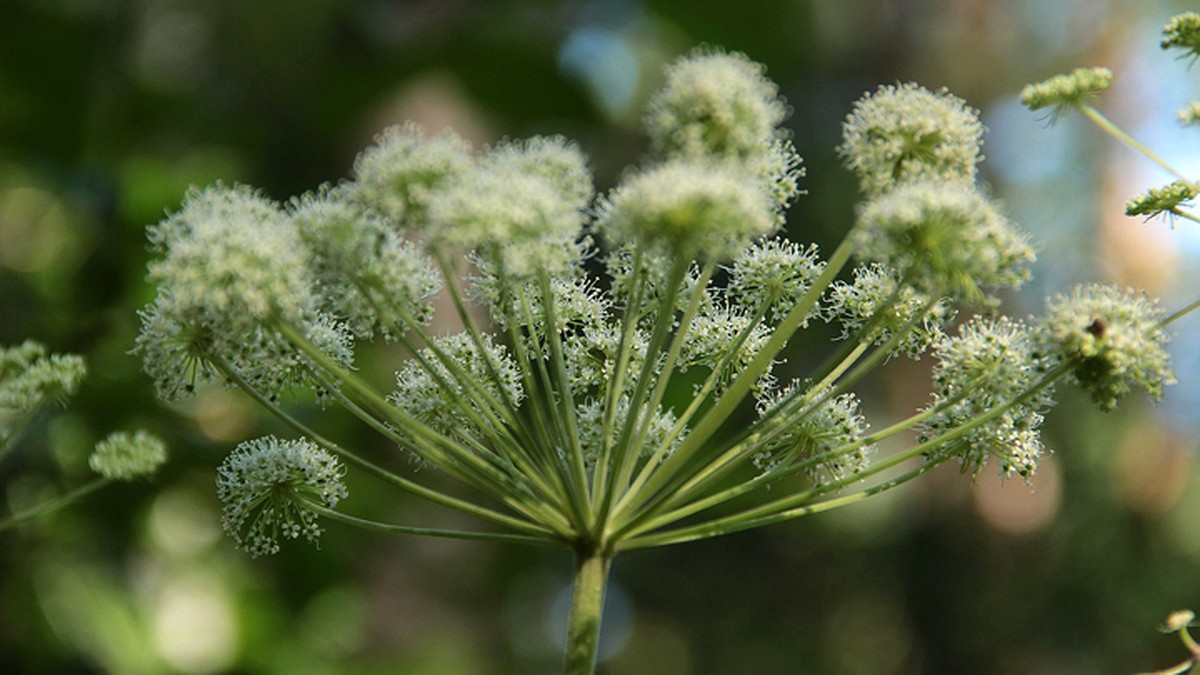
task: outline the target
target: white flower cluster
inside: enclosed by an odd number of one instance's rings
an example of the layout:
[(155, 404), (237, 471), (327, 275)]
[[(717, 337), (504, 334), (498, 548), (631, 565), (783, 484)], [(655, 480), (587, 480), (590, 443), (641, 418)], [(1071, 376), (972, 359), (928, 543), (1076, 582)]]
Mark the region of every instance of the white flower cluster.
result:
[[(345, 449), (347, 460), (401, 488), (518, 531), (506, 535), (604, 552), (713, 536), (855, 501), (919, 475), (927, 466), (896, 478), (886, 471), (922, 456), (934, 464), (956, 458), (973, 474), (993, 460), (1003, 475), (1032, 476), (1043, 452), (1038, 432), (1056, 379), (1073, 377), (1106, 409), (1136, 386), (1157, 397), (1173, 377), (1168, 367), (1161, 313), (1144, 296), (1091, 287), (1051, 301), (1035, 328), (1004, 318), (975, 318), (953, 328), (961, 305), (996, 309), (1000, 292), (1025, 282), (1034, 254), (1028, 239), (975, 183), (983, 130), (976, 111), (954, 96), (908, 84), (882, 87), (859, 100), (845, 123), (839, 151), (865, 198), (847, 239), (823, 260), (815, 246), (787, 238), (784, 217), (804, 172), (781, 123), (789, 110), (763, 68), (741, 55), (705, 48), (672, 64), (645, 117), (651, 152), (605, 193), (596, 195), (584, 152), (561, 136), (504, 141), (476, 152), (451, 131), (430, 135), (411, 125), (388, 129), (357, 158), (350, 181), (321, 187), (281, 206), (248, 188), (216, 186), (191, 193), (180, 211), (150, 229), (157, 298), (144, 312), (137, 348), (165, 398), (185, 396), (197, 381), (215, 378), (240, 386), (304, 435), (313, 434), (273, 398), (293, 386), (322, 390), (389, 441), (479, 492), (502, 512), (411, 481)], [(313, 442), (268, 438), (241, 445), (219, 470), (225, 528), (255, 555), (277, 551), (279, 537), (317, 539), (319, 513), (353, 524), (389, 527), (331, 511), (345, 494), (340, 463)], [(936, 358), (931, 403), (871, 436), (854, 387), (895, 353), (917, 358), (931, 349)], [(840, 324), (843, 346), (825, 358), (807, 351), (788, 368), (812, 368), (785, 387), (775, 381), (793, 338), (816, 320)], [(355, 370), (354, 341), (391, 340), (408, 354), (386, 395)], [(432, 296), (442, 290), (462, 329), (435, 335)], [(793, 475), (807, 478), (808, 488), (797, 493), (741, 498), (748, 492)], [(909, 429), (921, 442), (878, 461), (876, 442)], [(480, 327), (471, 300), (491, 315), (491, 329)], [(758, 420), (741, 418), (751, 400), (758, 402)]]
[(929, 408), (936, 413), (926, 423), (922, 441), (953, 433), (959, 433), (937, 452), (950, 453), (962, 462), (966, 470), (976, 474), (985, 466), (989, 457), (996, 457), (1003, 475), (1032, 476), (1043, 450), (1039, 432), (1044, 412), (1052, 404), (1051, 389), (1034, 387), (1047, 367), (1038, 355), (1031, 332), (1023, 323), (1005, 318), (990, 320), (977, 317), (961, 326), (957, 335), (944, 337), (935, 347), (934, 398)]
[(223, 506), (222, 526), (240, 547), (257, 556), (278, 553), (280, 538), (289, 539), (305, 538), (315, 543), (322, 532), (311, 506), (331, 508), (348, 495), (344, 482), (344, 468), (336, 458), (307, 439), (288, 441), (269, 436), (240, 444), (218, 468), (217, 491)]
[(88, 461), (90, 468), (103, 477), (114, 480), (128, 481), (134, 478), (152, 474), (167, 459), (166, 446), (160, 439), (141, 429), (131, 434), (127, 432), (114, 432), (97, 444)]
[(1071, 376), (1105, 411), (1114, 408), (1119, 400), (1139, 386), (1157, 400), (1162, 396), (1164, 386), (1176, 382), (1166, 347), (1169, 335), (1162, 325), (1163, 312), (1158, 303), (1139, 291), (1107, 285), (1088, 284), (1076, 287), (1069, 294), (1060, 294), (1048, 299), (1045, 315), (1039, 327), (1038, 336), (1046, 351), (1071, 364)]
[[(448, 337), (435, 339), (431, 346), (423, 349), (396, 374), (397, 387), (389, 397), (390, 401), (420, 422), (439, 433), (455, 438), (483, 438), (487, 429), (485, 411), (506, 401), (516, 407), (524, 397), (520, 370), (502, 347), (493, 344), (485, 335), (482, 339), (483, 354), (467, 333), (458, 333)], [(491, 397), (492, 401), (482, 400), (468, 392), (463, 384), (464, 380), (480, 384), (485, 395)]]
[(322, 189), (294, 200), (290, 205), (290, 214), (310, 259), (314, 281), (322, 292), (323, 309), (331, 315), (341, 317), (357, 338), (370, 339), (378, 331), (386, 337), (396, 337), (397, 327), (388, 325), (387, 316), (398, 313), (418, 324), (427, 324), (433, 314), (431, 298), (441, 287), (441, 277), (417, 245), (405, 239), (402, 234), (373, 212), (362, 208), (346, 195), (350, 188)]
[(976, 301), (986, 299), (990, 290), (1018, 286), (1030, 277), (1029, 268), (1035, 257), (1027, 238), (1002, 216), (995, 205), (970, 186), (954, 182), (931, 182), (922, 180), (906, 182), (864, 204), (859, 215), (859, 227), (854, 231), (861, 258), (883, 262), (900, 271), (910, 284), (923, 291)]
[(10, 347), (0, 347), (0, 407), (22, 412), (27, 412), (49, 400), (61, 400), (74, 394), (86, 374), (86, 367), (82, 358), (76, 355), (49, 354), (44, 346), (32, 341), (26, 341), (19, 345)]
[(902, 183), (917, 180), (971, 184), (974, 180), (977, 165), (982, 159), (981, 146), (984, 129), (978, 118), (978, 112), (947, 91), (932, 92), (913, 83), (886, 85), (858, 100), (843, 127), (843, 141), (838, 149), (848, 166), (859, 178), (862, 191), (870, 195), (889, 191)]
[[(816, 245), (804, 247), (792, 241), (775, 238), (755, 242), (735, 255), (728, 269), (730, 276), (726, 294), (747, 312), (754, 313), (761, 312), (768, 321), (776, 322), (782, 319), (792, 307), (808, 293), (826, 265), (818, 257)], [(815, 307), (806, 320), (817, 314)]]
[(800, 465), (813, 484), (819, 486), (850, 478), (866, 470), (877, 451), (876, 446), (862, 442), (869, 425), (860, 411), (858, 397), (851, 392), (829, 397), (827, 391), (814, 392), (809, 390), (811, 384), (794, 381), (785, 388), (765, 393), (758, 401), (758, 413), (765, 417), (803, 392), (814, 400), (825, 399), (818, 406), (807, 413), (799, 423), (786, 428), (769, 446), (759, 451), (753, 458), (754, 464), (762, 471), (769, 474), (795, 465)]
[(145, 371), (155, 379), (160, 396), (171, 401), (192, 393), (197, 382), (225, 379), (233, 375), (220, 372), (226, 367), (272, 397), (294, 387), (317, 387), (307, 358), (286, 340), (275, 327), (276, 320), (294, 326), (323, 353), (343, 364), (350, 363), (350, 337), (343, 324), (320, 312), (320, 299), (314, 292), (307, 256), (295, 224), (279, 206), (249, 188), (217, 186), (189, 193), (182, 209), (147, 231), (153, 249), (162, 256), (150, 263), (149, 280), (158, 287), (156, 300), (141, 312), (142, 328), (134, 350), (143, 357)]
[(428, 212), (430, 199), (441, 187), (452, 184), (455, 178), (465, 172), (472, 164), (470, 145), (450, 130), (428, 137), (417, 125), (407, 124), (399, 127), (390, 127), (377, 137), (374, 144), (360, 154), (354, 164), (354, 179), (348, 190), (351, 199), (363, 208), (379, 214), (395, 229), (420, 231), (428, 227)]

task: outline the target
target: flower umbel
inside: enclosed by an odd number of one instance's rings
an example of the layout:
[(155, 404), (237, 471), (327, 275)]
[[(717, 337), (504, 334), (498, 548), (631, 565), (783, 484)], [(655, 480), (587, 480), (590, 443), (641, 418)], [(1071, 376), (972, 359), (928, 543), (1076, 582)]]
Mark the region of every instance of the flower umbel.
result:
[(1194, 58), (1200, 55), (1200, 14), (1193, 12), (1185, 12), (1172, 17), (1164, 27), (1161, 45), (1163, 50), (1176, 49), (1181, 49)]
[(1057, 75), (1042, 82), (1028, 85), (1021, 92), (1021, 102), (1031, 110), (1039, 110), (1045, 108), (1052, 108), (1054, 117), (1067, 108), (1078, 107), (1089, 103), (1112, 85), (1113, 73), (1108, 68), (1100, 67), (1078, 68), (1069, 73)]
[[(318, 539), (318, 515), (370, 530), (563, 547), (577, 556), (566, 668), (581, 675), (594, 668), (604, 584), (612, 558), (623, 551), (724, 535), (854, 504), (956, 459), (972, 475), (993, 461), (1003, 476), (1033, 476), (1043, 451), (1038, 432), (1056, 381), (1073, 377), (1106, 409), (1135, 387), (1158, 397), (1172, 378), (1161, 311), (1142, 294), (1093, 286), (1053, 299), (1035, 328), (999, 315), (999, 294), (1028, 280), (1034, 253), (1028, 238), (975, 180), (984, 130), (977, 111), (950, 93), (908, 84), (881, 87), (855, 103), (838, 150), (864, 195), (850, 234), (823, 259), (814, 243), (789, 239), (784, 216), (804, 174), (782, 122), (789, 110), (762, 66), (741, 55), (705, 48), (675, 61), (645, 114), (651, 152), (597, 198), (586, 158), (578, 146), (558, 136), (502, 141), (475, 154), (451, 131), (432, 136), (411, 125), (387, 130), (355, 161), (353, 181), (318, 188), (282, 207), (249, 188), (216, 186), (191, 192), (181, 211), (150, 228), (157, 298), (145, 309), (137, 349), (165, 399), (185, 396), (198, 381), (215, 380), (240, 388), (300, 435), (297, 441), (268, 437), (240, 444), (217, 471), (225, 530), (254, 556), (277, 552), (280, 538)], [(387, 484), (502, 529), (446, 530), (384, 524), (332, 510), (347, 493), (336, 456)], [(862, 383), (899, 352), (916, 358), (933, 349), (932, 400), (869, 434)], [(319, 435), (276, 397), (297, 387), (315, 389), (401, 452), (368, 459)], [(1028, 88), (1025, 99), (1032, 108), (1073, 106), (1115, 134), (1088, 100), (1112, 81), (1108, 71), (1090, 68)], [(1195, 193), (1191, 182), (1131, 205), (1132, 212), (1172, 212)], [(399, 475), (385, 465), (400, 453), (471, 492)], [(799, 337), (817, 321), (840, 323), (839, 339), (825, 351)], [(991, 314), (954, 325), (963, 305), (984, 307)], [(441, 289), (454, 315), (436, 317), (431, 295)], [(392, 378), (367, 371), (401, 353)], [(361, 348), (353, 339), (393, 341), (388, 351)], [(757, 401), (758, 418), (742, 416)]]
[(860, 257), (882, 262), (900, 271), (909, 283), (925, 292), (978, 302), (988, 300), (993, 290), (1018, 286), (1029, 278), (1029, 265), (1036, 257), (1025, 236), (999, 212), (997, 205), (969, 186), (951, 182), (909, 181), (869, 201), (862, 207), (855, 236)]
[(843, 143), (837, 147), (847, 167), (857, 175), (863, 192), (870, 195), (886, 192), (906, 181), (923, 180), (971, 184), (976, 172), (976, 164), (983, 158), (980, 149), (984, 129), (978, 118), (978, 112), (945, 90), (934, 92), (912, 83), (886, 85), (860, 99), (843, 125)]
[(348, 495), (343, 480), (344, 468), (334, 456), (306, 439), (287, 441), (269, 436), (240, 444), (218, 469), (217, 492), (223, 506), (222, 526), (238, 545), (256, 556), (279, 552), (279, 538), (296, 539), (302, 536), (315, 543), (322, 532), (312, 505), (331, 508)]
[(125, 432), (115, 432), (97, 444), (88, 462), (91, 469), (105, 478), (116, 480), (127, 481), (154, 473), (167, 457), (165, 444), (158, 438), (141, 429), (132, 434)]
[(1162, 187), (1152, 188), (1145, 193), (1126, 201), (1125, 210), (1126, 215), (1133, 216), (1141, 215), (1150, 218), (1160, 215), (1177, 213), (1180, 205), (1195, 198), (1199, 194), (1196, 185), (1189, 181), (1178, 180)]
[(1036, 353), (1030, 332), (1023, 323), (1007, 319), (988, 320), (976, 318), (961, 326), (957, 335), (943, 338), (934, 350), (938, 361), (934, 376), (934, 398), (928, 409), (935, 413), (924, 425), (923, 441), (956, 432), (938, 451), (955, 456), (969, 473), (977, 474), (992, 456), (997, 458), (1002, 476), (1017, 474), (1027, 478), (1035, 473), (1042, 449), (1039, 433), (1043, 413), (1052, 403), (1050, 387), (1034, 388), (1045, 367)]
[(1068, 294), (1061, 294), (1049, 299), (1038, 333), (1048, 355), (1070, 363), (1072, 376), (1102, 409), (1109, 410), (1135, 387), (1143, 389), (1156, 399), (1162, 396), (1164, 386), (1176, 382), (1166, 345), (1169, 337), (1161, 322), (1164, 314), (1158, 304), (1139, 291), (1107, 285), (1090, 284), (1077, 287)]
[(44, 346), (32, 341), (26, 341), (19, 345), (0, 349), (0, 408), (6, 408), (21, 412), (27, 412), (47, 401), (61, 401), (75, 392), (86, 374), (86, 368), (82, 358), (75, 355), (49, 354)]

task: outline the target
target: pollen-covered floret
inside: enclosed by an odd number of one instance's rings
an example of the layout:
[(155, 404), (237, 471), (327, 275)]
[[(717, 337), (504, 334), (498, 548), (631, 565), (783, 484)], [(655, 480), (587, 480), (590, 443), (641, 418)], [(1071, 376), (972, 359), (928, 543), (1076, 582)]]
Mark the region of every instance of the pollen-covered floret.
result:
[(935, 299), (908, 285), (902, 285), (896, 273), (883, 265), (875, 263), (855, 268), (852, 282), (835, 281), (828, 290), (824, 314), (826, 321), (839, 321), (843, 327), (839, 339), (846, 340), (869, 326), (870, 333), (861, 337), (881, 346), (898, 333), (902, 333), (894, 349), (895, 353), (901, 353), (916, 359), (943, 335), (942, 327), (954, 317), (954, 309), (946, 298)]
[(23, 412), (29, 411), (49, 400), (61, 401), (75, 393), (86, 374), (86, 369), (83, 359), (76, 355), (49, 354), (44, 346), (33, 341), (26, 341), (19, 345), (0, 349), (0, 407)]
[(280, 538), (296, 539), (302, 536), (315, 543), (322, 531), (312, 507), (334, 508), (347, 494), (344, 478), (345, 469), (337, 458), (307, 439), (283, 440), (270, 436), (242, 443), (229, 455), (218, 469), (217, 492), (223, 507), (222, 527), (240, 547), (255, 556), (278, 553)]
[(667, 67), (665, 84), (648, 102), (645, 123), (654, 148), (661, 156), (692, 158), (711, 156), (746, 158), (760, 155), (785, 136), (780, 126), (789, 112), (780, 96), (777, 85), (765, 76), (765, 67), (740, 54), (701, 49), (677, 60)]
[(1088, 104), (1111, 85), (1114, 77), (1110, 69), (1102, 67), (1091, 68), (1077, 68), (1070, 73), (1057, 75), (1042, 82), (1028, 85), (1022, 90), (1021, 101), (1028, 108), (1035, 111), (1045, 108), (1052, 108), (1055, 115), (1067, 108), (1076, 107)]
[(138, 430), (132, 434), (125, 432), (115, 432), (96, 444), (94, 451), (89, 457), (88, 464), (91, 469), (105, 478), (113, 480), (129, 481), (135, 478), (152, 474), (167, 458), (166, 447), (162, 440), (143, 430)]
[(290, 204), (289, 213), (311, 258), (314, 276), (324, 305), (333, 315), (342, 318), (357, 337), (370, 339), (377, 331), (390, 338), (397, 329), (396, 322), (385, 317), (398, 313), (418, 324), (426, 324), (433, 316), (431, 298), (441, 287), (440, 275), (417, 245), (407, 240), (375, 214), (362, 209), (348, 200), (345, 188), (322, 189), (293, 200)]
[(904, 182), (923, 179), (971, 183), (974, 179), (977, 163), (982, 159), (981, 146), (984, 129), (978, 118), (978, 112), (945, 90), (933, 92), (913, 83), (886, 85), (858, 100), (843, 126), (843, 141), (837, 148), (847, 167), (859, 177), (861, 190), (868, 195), (885, 192)]
[(484, 353), (479, 352), (470, 334), (464, 332), (434, 340), (434, 347), (457, 366), (454, 372), (442, 362), (433, 348), (422, 349), (414, 358), (407, 361), (396, 375), (397, 387), (388, 397), (389, 401), (421, 423), (446, 436), (462, 439), (478, 439), (487, 431), (480, 426), (485, 411), (494, 411), (507, 400), (515, 406), (520, 403), (524, 395), (521, 379), (521, 372), (502, 346), (495, 345), (486, 334), (481, 335)]
[(730, 164), (675, 159), (627, 177), (601, 204), (596, 227), (615, 243), (635, 242), (674, 254), (724, 257), (746, 245), (752, 239), (773, 233), (778, 226), (771, 197), (757, 182), (742, 175)]
[(468, 143), (450, 130), (429, 136), (414, 123), (386, 128), (356, 159), (353, 169), (355, 179), (348, 189), (351, 196), (357, 203), (380, 214), (392, 228), (422, 231), (428, 224), (428, 205), (432, 194), (442, 187), (451, 183), (471, 166), (473, 161)]
[(1140, 387), (1156, 399), (1162, 396), (1164, 386), (1176, 382), (1166, 347), (1169, 336), (1161, 324), (1164, 314), (1158, 303), (1139, 291), (1098, 284), (1087, 284), (1048, 299), (1046, 312), (1039, 329), (1039, 336), (1048, 355), (1070, 363), (1072, 377), (1103, 410), (1110, 410), (1135, 387)]
[[(935, 347), (934, 396), (929, 408), (937, 411), (924, 425), (921, 440), (925, 441), (953, 434), (934, 454), (949, 453), (961, 461), (967, 471), (978, 473), (991, 457), (995, 457), (1003, 476), (1019, 475), (1026, 477), (1033, 475), (1043, 452), (1039, 431), (1043, 412), (1052, 402), (1050, 388), (1044, 388), (1026, 397), (1044, 371), (1044, 364), (1037, 354), (1031, 334), (1023, 323), (1005, 318), (991, 320), (978, 317), (960, 327), (958, 335), (944, 337)], [(988, 414), (995, 416), (963, 433), (957, 430)]]
[[(762, 312), (768, 321), (780, 321), (797, 302), (807, 294), (826, 265), (818, 257), (816, 245), (803, 246), (791, 241), (776, 238), (759, 241), (739, 252), (728, 267), (729, 275), (727, 294), (748, 312)], [(809, 318), (819, 310), (815, 303)]]
[(857, 254), (864, 259), (882, 262), (894, 267), (920, 290), (939, 295), (944, 294), (975, 302), (990, 302), (989, 291), (1001, 288), (1018, 286), (1030, 277), (1029, 266), (1035, 256), (1026, 236), (1001, 214), (997, 205), (968, 185), (941, 182), (916, 181), (906, 183), (869, 201), (862, 207), (854, 233)]
[(1125, 206), (1125, 214), (1131, 216), (1141, 215), (1151, 218), (1166, 213), (1172, 213), (1182, 204), (1194, 198), (1199, 194), (1196, 185), (1189, 181), (1177, 180), (1167, 185), (1150, 189), (1145, 193), (1128, 200)]
[[(877, 447), (862, 442), (869, 425), (860, 411), (858, 398), (852, 392), (826, 398), (822, 403), (787, 428), (782, 435), (753, 457), (753, 463), (766, 474), (803, 463), (805, 473), (814, 485), (819, 486), (847, 479), (868, 469)], [(806, 395), (812, 400), (823, 397), (823, 393), (803, 391), (799, 382), (795, 381), (783, 389), (765, 394), (758, 402), (758, 413), (764, 416), (797, 395)]]

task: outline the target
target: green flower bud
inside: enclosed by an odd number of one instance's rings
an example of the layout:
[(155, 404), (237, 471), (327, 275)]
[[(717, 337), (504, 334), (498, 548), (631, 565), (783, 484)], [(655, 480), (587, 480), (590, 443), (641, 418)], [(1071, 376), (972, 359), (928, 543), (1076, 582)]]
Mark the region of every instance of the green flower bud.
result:
[(1057, 75), (1042, 82), (1028, 85), (1022, 90), (1021, 101), (1025, 106), (1034, 111), (1049, 107), (1053, 109), (1053, 115), (1057, 115), (1067, 108), (1077, 107), (1089, 103), (1112, 85), (1113, 75), (1109, 69), (1100, 67), (1078, 68), (1069, 73)]
[(1143, 215), (1149, 218), (1174, 211), (1183, 203), (1191, 200), (1199, 194), (1196, 185), (1188, 181), (1177, 180), (1167, 185), (1157, 188), (1152, 188), (1143, 194), (1128, 200), (1125, 206), (1125, 213), (1129, 216)]

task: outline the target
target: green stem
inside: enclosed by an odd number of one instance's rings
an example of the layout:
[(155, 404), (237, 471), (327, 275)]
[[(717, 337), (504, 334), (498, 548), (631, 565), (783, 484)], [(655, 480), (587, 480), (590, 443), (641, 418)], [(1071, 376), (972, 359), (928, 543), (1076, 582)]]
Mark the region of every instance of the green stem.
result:
[(853, 504), (906, 483), (933, 469), (949, 458), (947, 456), (927, 463), (900, 476), (848, 495), (740, 521), (731, 526), (721, 521), (714, 521), (693, 527), (630, 539), (620, 545), (621, 550), (676, 544), (728, 534), (735, 532), (764, 526)]
[(1200, 224), (1200, 218), (1193, 214), (1178, 207), (1173, 207), (1167, 210), (1171, 214)]
[(306, 507), (317, 513), (330, 519), (364, 529), (383, 532), (464, 540), (478, 540), (498, 542), (531, 544), (541, 546), (558, 546), (564, 542), (559, 538), (548, 536), (533, 536), (505, 533), (496, 533), (452, 530), (406, 526), (379, 522), (353, 516), (316, 504), (308, 503)]
[(700, 419), (680, 445), (661, 464), (644, 467), (643, 472), (652, 471), (635, 489), (631, 487), (616, 505), (615, 510), (620, 519), (625, 519), (653, 497), (657, 492), (692, 460), (693, 456), (708, 446), (717, 430), (733, 413), (754, 384), (807, 318), (811, 309), (852, 255), (854, 246), (852, 236), (847, 236), (830, 257), (825, 268), (812, 287), (781, 322), (769, 340)]
[[(555, 376), (558, 382), (558, 398), (566, 434), (563, 440), (569, 466), (563, 478), (566, 484), (573, 487), (571, 491), (573, 496), (580, 500), (577, 508), (580, 513), (590, 517), (591, 498), (589, 494), (589, 481), (579, 437), (576, 404), (567, 369), (562, 340), (558, 327), (557, 309), (555, 303), (553, 286), (549, 275), (544, 272), (540, 275), (541, 291), (544, 307), (546, 331), (550, 349), (551, 360), (555, 370)], [(582, 521), (580, 526), (589, 527), (590, 523)]]
[(630, 274), (631, 283), (621, 321), (621, 337), (614, 360), (613, 372), (609, 381), (601, 432), (601, 452), (593, 470), (593, 494), (599, 502), (596, 511), (599, 515), (596, 522), (605, 522), (611, 503), (610, 479), (615, 481), (612, 458), (615, 440), (615, 417), (621, 394), (625, 388), (626, 371), (633, 347), (642, 299), (646, 284), (643, 267), (643, 253), (639, 248), (634, 250)]
[(1117, 126), (1090, 104), (1082, 104), (1079, 108), (1082, 113), (1112, 137), (1143, 155), (1175, 177), (1190, 184), (1190, 180), (1172, 167), (1164, 160), (1144, 145)]
[(565, 675), (590, 675), (594, 672), (597, 660), (603, 606), (612, 556), (601, 551), (578, 551), (576, 555), (565, 656)]
[[(436, 504), (498, 523), (535, 536), (549, 533), (544, 527), (445, 494), (401, 477), (366, 459), (332, 442), (282, 409), (256, 390), (234, 369), (222, 359), (214, 358), (213, 362), (221, 372), (265, 409), (286, 424), (325, 449), (373, 475), (387, 483)], [(558, 531), (561, 536), (566, 531)]]
[(72, 491), (46, 502), (12, 515), (5, 519), (0, 521), (0, 532), (22, 524), (37, 517), (64, 507), (86, 496), (111, 482), (108, 478), (98, 478)]
[(1160, 322), (1160, 328), (1164, 328), (1170, 324), (1182, 318), (1196, 309), (1200, 308), (1200, 298), (1167, 317)]
[[(717, 536), (777, 522), (816, 512), (809, 507), (827, 510), (820, 505), (826, 503), (842, 505), (882, 491), (903, 483), (920, 474), (911, 472), (897, 479), (878, 484), (858, 493), (812, 505), (812, 500), (851, 484), (882, 473), (918, 457), (926, 457), (926, 466), (940, 463), (952, 455), (936, 455), (931, 452), (939, 447), (947, 445), (977, 428), (986, 424), (1050, 386), (1067, 373), (1072, 364), (1065, 362), (1047, 372), (1038, 382), (1016, 397), (961, 425), (883, 460), (856, 474), (733, 514), (694, 525), (649, 535), (635, 540), (625, 539), (620, 548), (624, 549), (667, 544)], [(635, 531), (642, 532), (648, 528), (642, 527)], [(628, 529), (623, 536), (631, 536)]]

